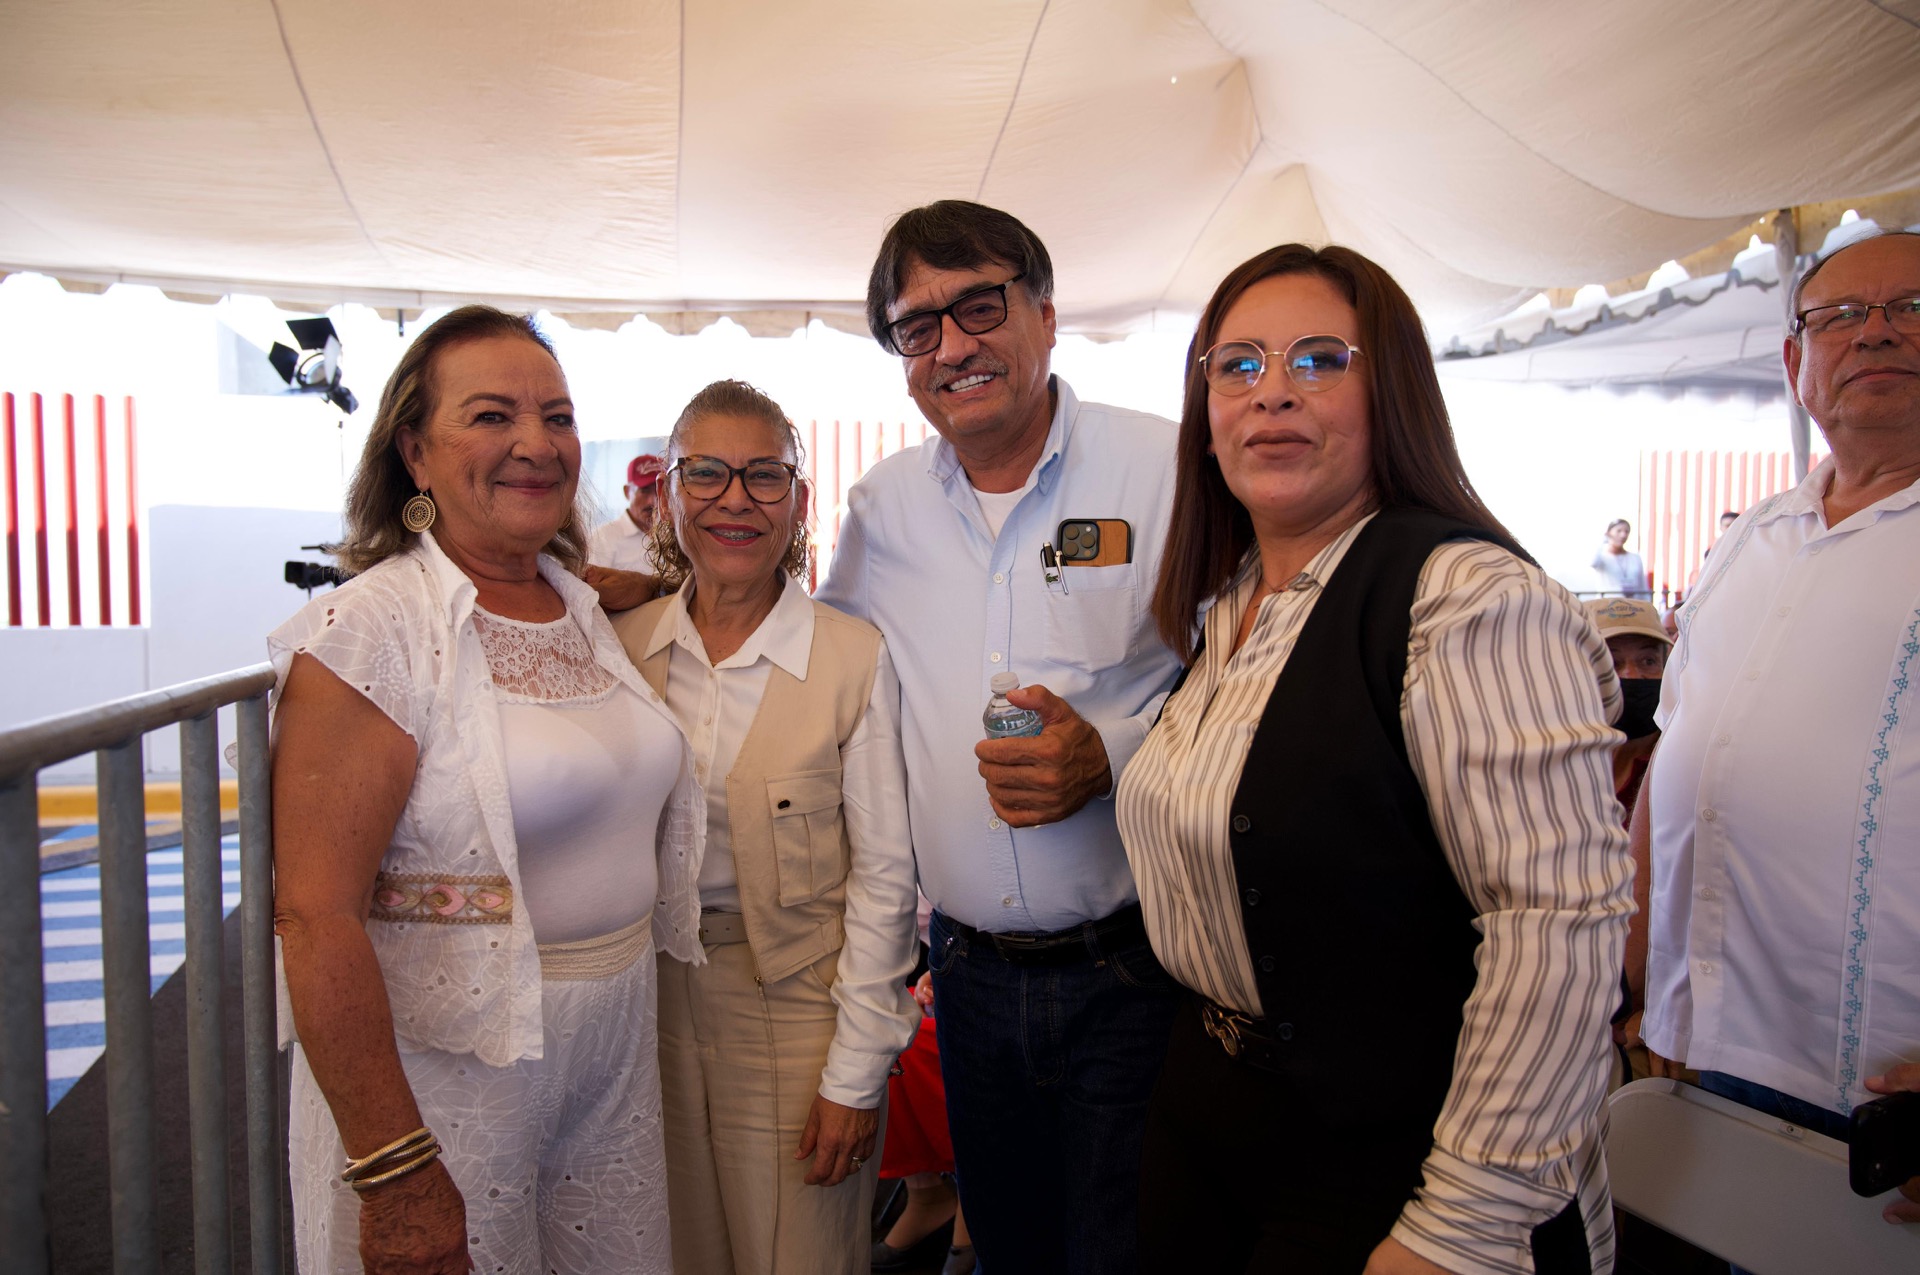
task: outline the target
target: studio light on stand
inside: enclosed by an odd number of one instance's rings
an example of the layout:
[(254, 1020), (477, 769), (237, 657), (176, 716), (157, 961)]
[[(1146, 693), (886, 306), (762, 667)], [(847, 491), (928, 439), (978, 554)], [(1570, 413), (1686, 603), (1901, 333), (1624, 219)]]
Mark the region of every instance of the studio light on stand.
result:
[(357, 398), (341, 382), (340, 362), (341, 344), (330, 318), (290, 319), (286, 325), (301, 348), (297, 351), (276, 341), (267, 355), (279, 376), (296, 392), (320, 394), (343, 413), (350, 415), (357, 410)]

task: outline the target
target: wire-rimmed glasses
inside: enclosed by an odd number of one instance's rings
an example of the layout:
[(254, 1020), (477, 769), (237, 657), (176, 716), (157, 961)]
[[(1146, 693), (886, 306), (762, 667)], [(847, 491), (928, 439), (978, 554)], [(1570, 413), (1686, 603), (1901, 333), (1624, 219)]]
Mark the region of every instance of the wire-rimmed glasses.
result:
[(1906, 333), (1920, 333), (1920, 296), (1893, 299), (1884, 303), (1844, 302), (1808, 308), (1795, 314), (1795, 330), (1821, 335), (1851, 332), (1864, 327), (1873, 309), (1881, 310), (1888, 324), (1898, 331)]
[(1199, 360), (1211, 391), (1226, 396), (1241, 396), (1251, 391), (1268, 369), (1268, 359), (1277, 357), (1292, 383), (1304, 392), (1321, 393), (1338, 384), (1349, 369), (1353, 357), (1363, 352), (1344, 338), (1329, 334), (1300, 336), (1283, 351), (1266, 351), (1253, 342), (1238, 340), (1220, 342), (1208, 350)]
[(698, 499), (714, 499), (724, 494), (738, 475), (748, 496), (758, 504), (776, 504), (791, 491), (799, 470), (795, 464), (775, 459), (756, 459), (736, 468), (714, 457), (690, 455), (677, 459), (670, 472), (676, 474), (682, 489), (688, 496)]
[(914, 357), (931, 352), (940, 345), (944, 317), (950, 316), (964, 334), (979, 336), (1002, 326), (1008, 317), (1007, 287), (1024, 278), (1024, 271), (1001, 283), (980, 288), (966, 293), (945, 307), (914, 312), (888, 324), (886, 330), (889, 343), (895, 352), (904, 357)]

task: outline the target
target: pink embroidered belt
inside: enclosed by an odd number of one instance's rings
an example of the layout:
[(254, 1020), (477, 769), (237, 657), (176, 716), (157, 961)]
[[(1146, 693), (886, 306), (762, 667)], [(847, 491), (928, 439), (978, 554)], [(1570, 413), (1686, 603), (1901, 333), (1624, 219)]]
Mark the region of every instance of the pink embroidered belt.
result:
[(416, 921), (437, 924), (510, 924), (513, 907), (513, 890), (505, 875), (469, 875), (399, 874), (383, 872), (377, 874), (369, 918), (389, 922)]

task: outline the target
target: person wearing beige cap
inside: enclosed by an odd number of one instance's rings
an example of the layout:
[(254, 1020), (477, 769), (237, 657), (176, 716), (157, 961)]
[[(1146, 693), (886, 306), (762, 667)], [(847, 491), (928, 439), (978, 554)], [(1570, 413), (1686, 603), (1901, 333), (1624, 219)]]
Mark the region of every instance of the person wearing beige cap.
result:
[(623, 493), (630, 502), (622, 513), (591, 531), (588, 548), (588, 561), (594, 565), (650, 574), (655, 571), (649, 548), (649, 538), (655, 519), (663, 461), (658, 455), (642, 454), (630, 461)]
[(1664, 627), (1659, 610), (1651, 602), (1614, 597), (1588, 600), (1584, 605), (1597, 630), (1607, 643), (1622, 690), (1624, 703), (1621, 718), (1615, 724), (1627, 737), (1614, 756), (1614, 782), (1625, 820), (1629, 820), (1658, 735), (1653, 718), (1659, 702), (1661, 679), (1672, 642)]

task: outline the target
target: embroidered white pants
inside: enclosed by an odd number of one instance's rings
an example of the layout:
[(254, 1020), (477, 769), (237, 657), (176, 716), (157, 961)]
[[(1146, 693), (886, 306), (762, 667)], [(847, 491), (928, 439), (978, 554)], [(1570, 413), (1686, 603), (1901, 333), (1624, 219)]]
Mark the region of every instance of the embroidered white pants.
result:
[[(465, 1201), (471, 1256), (480, 1275), (594, 1275), (611, 1272), (669, 1275), (672, 1270), (656, 1029), (656, 955), (649, 938), (636, 960), (619, 972), (600, 978), (558, 979), (543, 958), (544, 1058), (496, 1068), (480, 1063), (470, 1054), (402, 1053), (402, 1062), (425, 1121), (445, 1147), (443, 1158)], [(306, 1275), (358, 1272), (359, 1198), (337, 1178), (346, 1157), (325, 1101), (297, 1044), (294, 1051), (289, 1154), (299, 1269)]]

